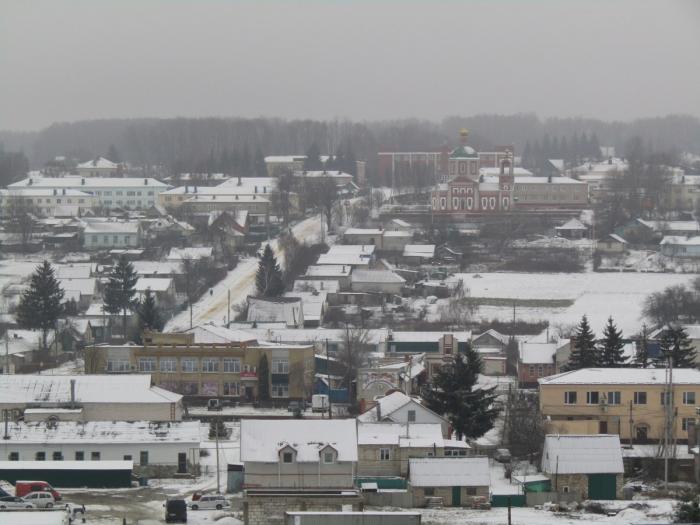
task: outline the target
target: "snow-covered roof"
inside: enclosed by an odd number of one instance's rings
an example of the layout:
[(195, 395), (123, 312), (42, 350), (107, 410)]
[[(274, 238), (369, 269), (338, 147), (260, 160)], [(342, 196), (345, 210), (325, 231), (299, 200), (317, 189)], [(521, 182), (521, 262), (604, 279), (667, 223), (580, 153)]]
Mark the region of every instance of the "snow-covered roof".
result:
[(76, 291), (83, 295), (89, 296), (95, 294), (97, 279), (95, 278), (80, 278), (76, 279), (70, 278), (59, 278), (58, 280), (62, 288), (66, 291)]
[[(666, 383), (666, 369), (640, 368), (586, 368), (578, 370), (566, 372), (543, 378), (538, 380), (541, 385), (579, 385), (600, 384), (604, 385), (615, 384), (629, 384), (662, 385)], [(674, 384), (700, 385), (700, 370), (685, 368), (673, 369), (673, 380)]]
[(381, 419), (390, 418), (390, 415), (409, 403), (410, 404), (423, 410), (432, 413), (428, 408), (422, 405), (417, 401), (401, 392), (397, 391), (379, 399), (376, 405), (358, 416), (358, 421), (365, 423), (377, 422), (377, 405), (380, 405), (381, 415)]
[(339, 285), (338, 281), (330, 280), (295, 280), (293, 290), (295, 292), (303, 292), (312, 289), (320, 292), (335, 293), (339, 291)]
[(384, 231), (383, 236), (384, 238), (388, 237), (401, 238), (399, 237), (411, 238), (413, 237), (413, 233), (409, 231), (403, 231), (398, 230), (394, 231)]
[(635, 219), (640, 223), (658, 232), (682, 232), (695, 233), (700, 232), (700, 223), (697, 221), (659, 221), (653, 220)]
[(542, 471), (548, 474), (573, 474), (620, 473), (624, 472), (621, 447), (618, 435), (599, 434), (601, 435), (546, 435), (541, 464)]
[(164, 292), (169, 290), (172, 286), (173, 279), (169, 278), (150, 278), (140, 277), (136, 283), (135, 288), (136, 292), (145, 292), (148, 288), (153, 292)]
[(284, 322), (288, 326), (302, 326), (304, 321), (301, 300), (302, 299), (289, 297), (267, 298), (258, 298), (249, 296), (247, 299), (248, 306), (247, 317), (247, 321), (259, 323), (262, 322)]
[(616, 234), (612, 233), (614, 234), (610, 234), (606, 237), (608, 238), (623, 244), (628, 244), (626, 240), (620, 236)]
[[(500, 175), (501, 171), (501, 167), (483, 167), (479, 169), (480, 175), (489, 176), (496, 176)], [(533, 176), (532, 172), (522, 167), (513, 167), (513, 176), (518, 177), (529, 176)], [(510, 169), (506, 167), (505, 175), (510, 175)]]
[(196, 260), (204, 258), (208, 258), (212, 256), (213, 248), (211, 247), (189, 247), (185, 248), (171, 248), (167, 258), (168, 261), (182, 261), (187, 259)]
[(56, 265), (56, 278), (90, 278), (95, 265), (91, 263), (74, 263), (72, 264), (62, 264)]
[(503, 345), (507, 344), (509, 340), (509, 336), (501, 333), (494, 329), (489, 329), (484, 332), (474, 337), (474, 342), (481, 338), (485, 336), (490, 336), (501, 342)]
[(179, 275), (183, 274), (183, 271), (181, 263), (173, 261), (134, 261), (132, 264), (136, 273), (139, 275), (155, 275), (159, 274), (164, 275)]
[(138, 234), (140, 227), (140, 223), (137, 221), (122, 221), (112, 220), (108, 221), (92, 220), (85, 220), (85, 226), (84, 233), (91, 234), (102, 234)]
[(520, 349), (520, 359), (523, 364), (532, 364), (553, 363), (558, 345), (555, 343), (522, 342)]
[(303, 162), (308, 157), (305, 155), (273, 155), (264, 157), (264, 161), (267, 163), (284, 163)]
[(135, 178), (91, 177), (72, 176), (60, 177), (36, 177), (32, 176), (8, 185), (8, 189), (27, 187), (50, 188), (103, 188), (108, 189), (113, 188), (138, 187), (160, 191), (169, 186), (153, 178)]
[(585, 163), (572, 169), (575, 173), (585, 173), (589, 174), (594, 173), (607, 173), (613, 171), (625, 171), (628, 167), (628, 163), (623, 159), (612, 157), (605, 161), (592, 163)]
[(383, 230), (376, 228), (348, 228), (344, 233), (344, 235), (381, 235), (384, 233)]
[[(5, 354), (5, 349), (9, 355), (23, 354), (28, 352), (37, 351), (41, 348), (42, 335), (41, 331), (37, 330), (11, 329), (7, 330), (0, 343), (0, 356)], [(47, 343), (50, 347), (54, 341), (54, 331), (50, 330), (47, 334)], [(7, 348), (6, 348), (4, 339), (7, 339)]]
[(354, 419), (314, 420), (263, 420), (245, 419), (241, 421), (240, 438), (240, 461), (250, 462), (279, 463), (279, 453), (288, 446), (296, 451), (296, 462), (318, 462), (322, 451), (329, 446), (336, 450), (340, 462), (356, 462), (358, 457), (357, 452), (357, 436), (356, 423)]
[(334, 265), (328, 264), (322, 264), (320, 265), (312, 265), (308, 267), (305, 275), (308, 277), (344, 277), (350, 275), (352, 271), (352, 266), (348, 264), (338, 264)]
[(199, 195), (215, 195), (219, 196), (230, 195), (240, 195), (269, 194), (277, 187), (277, 179), (269, 177), (236, 177), (227, 180), (216, 186), (183, 185), (173, 188), (163, 193), (166, 195), (182, 195), (186, 194)]
[(587, 230), (587, 228), (579, 219), (573, 218), (568, 221), (562, 225), (555, 227), (555, 230)]
[(413, 487), (473, 487), (490, 486), (490, 471), (487, 457), (431, 457), (427, 458), (409, 458), (410, 483)]
[(0, 375), (0, 402), (10, 404), (62, 404), (70, 401), (70, 392), (71, 380), (75, 380), (75, 398), (77, 403), (168, 403), (179, 402), (182, 396), (151, 385), (151, 376), (142, 374), (104, 375), (18, 375)]
[(441, 424), (437, 423), (404, 424), (398, 423), (360, 423), (357, 428), (358, 436), (358, 445), (392, 445), (404, 448), (426, 448), (433, 447), (470, 448), (466, 441), (448, 440), (443, 439)]
[(430, 258), (434, 257), (435, 253), (435, 245), (405, 245), (403, 255), (406, 256)]
[(8, 429), (9, 441), (33, 444), (108, 443), (133, 443), (184, 442), (199, 445), (200, 439), (200, 425), (198, 421), (159, 423), (151, 423), (147, 421), (128, 422), (124, 421), (90, 421), (86, 422), (70, 421), (60, 421), (47, 425), (45, 421), (35, 422), (11, 422)]
[(370, 262), (371, 256), (370, 254), (350, 253), (327, 253), (319, 256), (316, 265), (329, 266), (345, 265), (352, 266), (368, 266)]
[(530, 177), (526, 175), (521, 177), (517, 177), (514, 182), (515, 185), (524, 184), (564, 184), (585, 185), (586, 183), (569, 177), (561, 176), (546, 177), (534, 176)]
[(85, 162), (78, 164), (77, 167), (79, 169), (91, 169), (95, 168), (100, 169), (118, 169), (119, 165), (103, 157), (98, 157), (98, 158)]
[(211, 194), (207, 195), (203, 194), (194, 194), (183, 202), (182, 204), (202, 202), (247, 203), (255, 202), (258, 203), (270, 203), (269, 198), (263, 197), (264, 193), (257, 194)]
[(438, 342), (445, 335), (452, 335), (459, 341), (465, 342), (471, 340), (471, 331), (391, 331), (391, 339), (387, 338), (387, 342)]
[(351, 276), (351, 281), (354, 283), (392, 283), (390, 284), (398, 283), (402, 284), (406, 282), (404, 278), (391, 271), (385, 270), (370, 270), (356, 269)]
[[(53, 461), (42, 461), (41, 466), (41, 470), (126, 470), (130, 471), (133, 470), (133, 460), (127, 460), (122, 461), (118, 460), (83, 461), (77, 460), (72, 461), (57, 460)], [(37, 468), (36, 461), (0, 461), (0, 471), (13, 470), (29, 470)], [(24, 523), (36, 525), (37, 513), (30, 513), (34, 520)], [(17, 523), (13, 514), (13, 524)], [(60, 512), (55, 514), (61, 515)], [(58, 523), (64, 523), (63, 521)]]
[(251, 344), (257, 343), (257, 339), (255, 335), (242, 330), (231, 329), (224, 327), (215, 325), (211, 323), (199, 325), (185, 331), (185, 333), (194, 333), (194, 344), (207, 343), (239, 343), (243, 342)]
[(700, 245), (700, 236), (687, 237), (681, 236), (666, 236), (661, 240), (660, 244), (663, 245), (688, 246), (696, 246)]
[(54, 188), (45, 188), (23, 187), (25, 188), (0, 189), (0, 196), (7, 197), (54, 197), (52, 196), (61, 197), (75, 197), (88, 198), (93, 197), (89, 194), (75, 189), (64, 189), (58, 194)]

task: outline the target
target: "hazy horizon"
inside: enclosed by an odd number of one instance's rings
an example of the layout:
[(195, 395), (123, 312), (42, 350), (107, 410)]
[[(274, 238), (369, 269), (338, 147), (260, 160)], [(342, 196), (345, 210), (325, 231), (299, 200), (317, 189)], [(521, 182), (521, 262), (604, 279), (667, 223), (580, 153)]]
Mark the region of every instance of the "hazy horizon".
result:
[(700, 3), (689, 0), (660, 1), (644, 0), (525, 0), (409, 2), (327, 1), (290, 2), (127, 0), (25, 1), (5, 0), (0, 8), (0, 130), (34, 131), (55, 123), (109, 118), (236, 117), (276, 117), (286, 119), (344, 119), (370, 121), (415, 118), (437, 121), (454, 115), (535, 113), (538, 117), (583, 117), (612, 121), (680, 114), (700, 115), (700, 68), (694, 67), (700, 47)]

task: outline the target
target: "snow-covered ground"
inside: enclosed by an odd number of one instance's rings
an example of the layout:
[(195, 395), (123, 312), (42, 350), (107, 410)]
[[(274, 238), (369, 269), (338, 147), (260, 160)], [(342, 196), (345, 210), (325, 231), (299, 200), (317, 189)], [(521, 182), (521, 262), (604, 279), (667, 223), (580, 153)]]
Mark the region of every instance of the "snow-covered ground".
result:
[[(513, 317), (513, 305), (506, 300), (524, 302), (531, 300), (572, 300), (572, 305), (556, 307), (516, 305), (515, 318), (527, 321), (549, 321), (551, 326), (576, 325), (584, 314), (588, 315), (592, 328), (600, 333), (608, 317), (612, 316), (625, 335), (633, 335), (639, 331), (643, 320), (641, 315), (643, 302), (647, 295), (671, 285), (688, 284), (698, 275), (694, 274), (625, 273), (587, 273), (561, 273), (548, 274), (536, 273), (495, 273), (457, 274), (449, 279), (463, 279), (465, 288), (469, 290), (469, 295), (474, 298), (505, 299), (503, 306), (480, 306), (475, 316), (481, 319), (510, 321)], [(437, 316), (441, 301), (431, 307), (430, 315)]]
[[(230, 290), (231, 319), (236, 315), (233, 307), (245, 301), (247, 296), (253, 294), (255, 289), (255, 276), (258, 265), (258, 259), (251, 257), (240, 261), (236, 268), (228, 272), (227, 276), (214, 287), (212, 294), (206, 293), (194, 304), (192, 322), (193, 326), (211, 321), (217, 323), (226, 322), (228, 313), (228, 295)], [(293, 225), (292, 231), (297, 241), (311, 243), (320, 241), (321, 224), (319, 214)], [(188, 329), (190, 325), (190, 312), (188, 308), (174, 317), (166, 324), (165, 331), (176, 331)], [(279, 242), (275, 239), (270, 242), (272, 248), (277, 252)], [(283, 254), (278, 254), (278, 260), (283, 263)]]

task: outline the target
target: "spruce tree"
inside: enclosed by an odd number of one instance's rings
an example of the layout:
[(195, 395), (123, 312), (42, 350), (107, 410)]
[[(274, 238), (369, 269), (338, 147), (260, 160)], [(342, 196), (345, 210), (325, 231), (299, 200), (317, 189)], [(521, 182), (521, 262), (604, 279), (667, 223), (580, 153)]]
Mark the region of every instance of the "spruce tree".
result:
[(429, 408), (438, 413), (446, 416), (456, 433), (458, 439), (465, 437), (474, 439), (483, 435), (492, 428), (500, 410), (494, 404), (496, 397), (493, 389), (481, 389), (476, 386), (479, 374), (482, 370), (483, 366), (480, 356), (475, 350), (468, 345), (465, 352), (455, 355), (452, 363), (443, 365), (435, 376), (431, 388), (424, 390), (422, 396)]
[(18, 307), (17, 316), (18, 324), (24, 328), (42, 330), (42, 351), (48, 351), (47, 338), (49, 330), (56, 328), (56, 323), (62, 311), (62, 301), (64, 292), (55, 276), (53, 267), (46, 259), (42, 265), (38, 266), (32, 275), (29, 288), (23, 293)]
[(155, 301), (155, 297), (149, 287), (145, 293), (143, 300), (139, 303), (137, 311), (139, 319), (139, 337), (144, 330), (152, 331), (158, 331), (162, 330), (164, 323), (159, 309)]
[(663, 331), (660, 344), (661, 353), (658, 360), (658, 364), (667, 367), (670, 359), (674, 368), (694, 368), (696, 365), (696, 352), (685, 330), (681, 325), (676, 326), (669, 326)]
[(618, 330), (613, 320), (612, 316), (610, 316), (604, 329), (603, 334), (603, 339), (601, 343), (600, 354), (600, 365), (606, 367), (612, 368), (621, 366), (625, 360), (623, 353), (624, 343), (622, 337), (622, 332)]
[(255, 152), (254, 161), (254, 168), (255, 176), (260, 177), (267, 177), (268, 175), (267, 168), (264, 156), (260, 148), (258, 147)]
[(262, 401), (270, 401), (269, 365), (267, 357), (264, 353), (259, 359), (258, 370), (258, 399)]
[(649, 350), (648, 329), (646, 324), (643, 324), (641, 333), (637, 337), (637, 347), (634, 361), (636, 365), (642, 368), (646, 368), (649, 366), (651, 358), (650, 359)]
[(107, 313), (114, 314), (122, 313), (123, 335), (125, 341), (127, 338), (127, 317), (129, 310), (135, 309), (138, 303), (135, 297), (136, 291), (135, 287), (138, 280), (138, 277), (131, 263), (123, 256), (122, 256), (109, 277), (109, 280), (106, 286), (104, 296), (104, 309)]
[(306, 158), (304, 162), (304, 170), (308, 171), (321, 170), (323, 169), (323, 164), (320, 158), (320, 151), (315, 141), (306, 152)]
[(577, 328), (576, 332), (571, 339), (573, 346), (569, 360), (566, 366), (566, 370), (577, 370), (583, 368), (594, 367), (599, 366), (600, 362), (599, 353), (595, 344), (595, 337), (590, 328), (586, 314), (584, 315)]
[(259, 259), (259, 264), (256, 276), (256, 284), (258, 295), (262, 297), (278, 297), (284, 292), (284, 285), (282, 272), (272, 249), (268, 243)]

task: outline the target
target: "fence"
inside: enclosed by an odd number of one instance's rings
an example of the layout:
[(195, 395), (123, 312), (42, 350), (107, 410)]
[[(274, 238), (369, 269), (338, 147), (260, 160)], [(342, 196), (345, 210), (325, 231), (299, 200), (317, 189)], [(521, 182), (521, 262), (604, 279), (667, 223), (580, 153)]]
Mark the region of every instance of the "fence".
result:
[(571, 492), (567, 493), (547, 492), (526, 492), (526, 506), (531, 507), (537, 505), (542, 505), (545, 503), (549, 502), (570, 503), (578, 500), (578, 494)]

